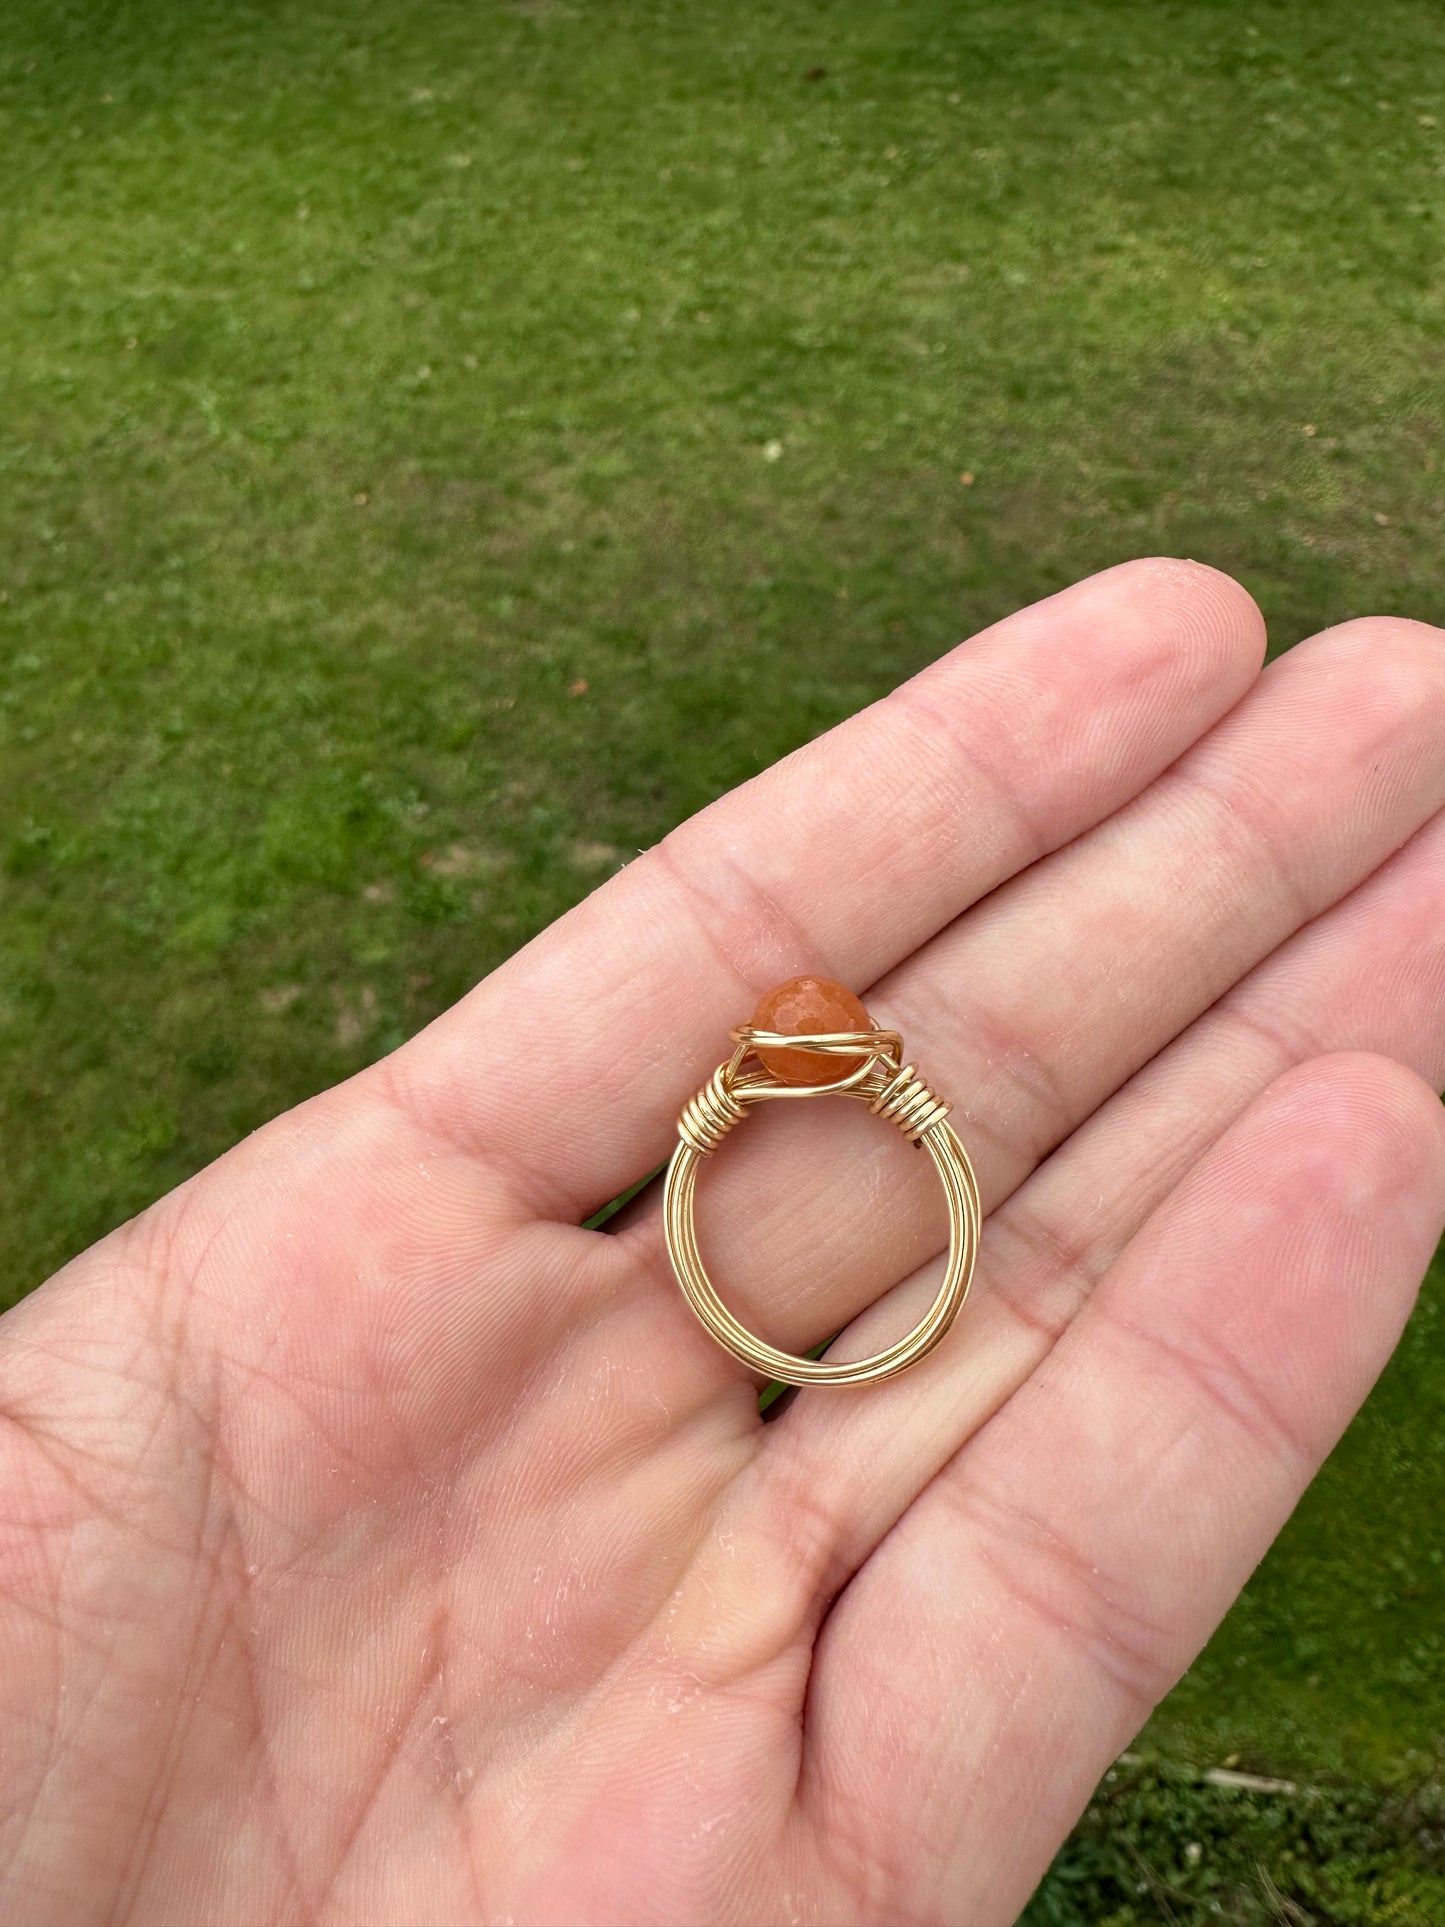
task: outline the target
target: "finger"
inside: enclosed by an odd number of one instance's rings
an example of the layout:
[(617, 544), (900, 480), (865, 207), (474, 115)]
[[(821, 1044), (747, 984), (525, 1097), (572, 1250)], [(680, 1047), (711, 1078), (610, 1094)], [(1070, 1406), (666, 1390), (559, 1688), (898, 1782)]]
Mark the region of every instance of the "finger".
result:
[[(801, 1618), (857, 1568), (936, 1472), (1023, 1386), (1085, 1303), (1093, 1287), (1172, 1189), (1273, 1080), (1312, 1057), (1345, 1050), (1381, 1053), (1401, 1061), (1435, 1088), (1445, 1085), (1445, 814), (1347, 899), (1276, 952), (1111, 1099), (989, 1219), (971, 1302), (948, 1344), (913, 1373), (854, 1397), (801, 1400), (772, 1428), (750, 1491), (736, 1495), (741, 1517), (786, 1512), (801, 1494), (812, 1522), (808, 1561), (793, 1561), (793, 1609)], [(902, 1304), (884, 1302), (858, 1323), (839, 1348), (864, 1351), (911, 1316)], [(895, 1295), (921, 1310), (937, 1282), (930, 1266)]]
[(811, 968), (866, 985), (1011, 874), (1119, 807), (1234, 703), (1258, 672), (1263, 630), (1252, 600), (1231, 580), (1196, 564), (1148, 560), (1111, 569), (981, 633), (894, 693), (695, 817), (558, 922), (376, 1072), (394, 1099), (435, 1133), (509, 1166), (537, 1209), (579, 1216), (614, 1195), (665, 1157), (677, 1111), (712, 1066), (729, 1025), (746, 1017), (768, 983)]
[[(1205, 1642), (1389, 1356), (1445, 1220), (1445, 1114), (1429, 1089), (1405, 1069), (1378, 1058), (1335, 1057), (1287, 1074), (1232, 1128), (1126, 1252), (1029, 1386), (933, 1483), (838, 1603), (818, 1644), (810, 1691), (801, 1803), (825, 1828), (866, 1800), (882, 1834), (903, 1823), (939, 1847), (939, 1913), (958, 1879), (990, 1868), (999, 1884), (970, 1898), (980, 1918), (1012, 1918), (1105, 1767)], [(987, 1849), (1006, 1828), (1014, 1851), (1003, 1859)], [(879, 1758), (889, 1762), (879, 1814)]]
[[(577, 1299), (612, 1301), (622, 1254), (573, 1248), (570, 1303), (535, 1283), (555, 1258), (511, 1243), (539, 1208), (577, 1217), (663, 1155), (678, 1105), (696, 1084), (719, 1019), (751, 1004), (719, 947), (731, 940), (760, 981), (821, 963), (869, 975), (1053, 838), (1067, 838), (1127, 795), (1230, 704), (1257, 672), (1262, 633), (1252, 601), (1226, 577), (1188, 563), (1146, 562), (1115, 569), (983, 633), (889, 699), (701, 816), (556, 927), (401, 1053), (274, 1122), (111, 1239), (96, 1264), (78, 1263), (30, 1304), (40, 1319), (69, 1291), (80, 1327), (96, 1276), (204, 1278), (223, 1320), (245, 1309), (261, 1347), (272, 1311), (304, 1354), (305, 1376), (347, 1409), (327, 1415), (337, 1429), (361, 1419), (351, 1388), (378, 1375), (404, 1388), (405, 1411), (465, 1415), (475, 1409), (478, 1360), (495, 1376), (552, 1345)], [(335, 1320), (362, 1286), (367, 1319)], [(343, 1365), (329, 1350), (340, 1330), (356, 1348)]]
[[(1320, 636), (1273, 664), (1242, 702), (1175, 766), (1116, 816), (1014, 879), (894, 971), (868, 998), (876, 1019), (898, 1030), (934, 1088), (956, 1101), (955, 1121), (974, 1159), (986, 1205), (993, 1209), (1053, 1146), (1261, 958), (1368, 875), (1445, 802), (1445, 637), (1422, 624), (1362, 621)], [(933, 1169), (856, 1105), (785, 1107), (792, 1115), (751, 1117), (708, 1168), (699, 1198), (699, 1236), (722, 1290), (741, 1318), (795, 1350), (827, 1336), (940, 1247), (947, 1229)], [(655, 1203), (637, 1216), (663, 1290), (668, 1286)]]

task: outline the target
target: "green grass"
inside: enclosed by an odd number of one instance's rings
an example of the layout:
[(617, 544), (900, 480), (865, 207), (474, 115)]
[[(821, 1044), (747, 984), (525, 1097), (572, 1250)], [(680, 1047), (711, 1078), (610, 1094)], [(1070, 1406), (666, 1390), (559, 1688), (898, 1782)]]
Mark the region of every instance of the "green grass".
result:
[(1218, 1787), (1195, 1775), (1129, 1755), (1109, 1775), (1024, 1916), (1024, 1927), (1200, 1927), (1208, 1921), (1243, 1927), (1435, 1927), (1445, 1920), (1445, 1791), (1438, 1779), (1373, 1786), (1313, 1786), (1265, 1778), (1263, 1788)]
[[(231, 0), (11, 1), (0, 34), (0, 1296), (11, 1296), (281, 1107), (388, 1049), (671, 822), (897, 681), (969, 629), (1092, 568), (1147, 549), (1199, 555), (1240, 575), (1284, 641), (1363, 609), (1440, 614), (1445, 17), (1430, 3), (957, 5), (954, 0), (572, 0), (324, 0), (288, 7)], [(1184, 1770), (1227, 1758), (1349, 1788), (1429, 1783), (1445, 1745), (1439, 1483), (1445, 1464), (1445, 1326), (1437, 1287), (1387, 1379), (1224, 1630), (1152, 1728), (1135, 1796), (1165, 1831)], [(1049, 1890), (1117, 1906), (1084, 1827)]]

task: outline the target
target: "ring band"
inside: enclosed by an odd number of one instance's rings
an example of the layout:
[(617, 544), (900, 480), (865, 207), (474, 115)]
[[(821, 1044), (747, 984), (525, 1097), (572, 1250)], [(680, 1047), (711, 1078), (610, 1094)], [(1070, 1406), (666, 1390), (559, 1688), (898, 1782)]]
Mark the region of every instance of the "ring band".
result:
[[(900, 1033), (876, 1029), (796, 1034), (741, 1025), (729, 1032), (736, 1049), (679, 1114), (677, 1143), (667, 1170), (663, 1223), (669, 1256), (682, 1291), (702, 1324), (723, 1348), (763, 1377), (790, 1385), (856, 1385), (889, 1379), (928, 1355), (947, 1333), (967, 1298), (977, 1254), (982, 1214), (976, 1179), (965, 1148), (947, 1120), (948, 1108), (904, 1061)], [(925, 1147), (943, 1183), (949, 1218), (949, 1256), (944, 1278), (930, 1309), (907, 1335), (883, 1350), (858, 1360), (834, 1363), (783, 1352), (747, 1330), (722, 1303), (701, 1259), (695, 1231), (694, 1200), (699, 1168), (755, 1104), (782, 1098), (807, 1098), (831, 1095), (853, 1097), (896, 1125), (913, 1144)], [(756, 1069), (744, 1067), (762, 1052), (798, 1052), (859, 1060), (853, 1069), (828, 1081), (801, 1083), (780, 1078), (759, 1058)]]

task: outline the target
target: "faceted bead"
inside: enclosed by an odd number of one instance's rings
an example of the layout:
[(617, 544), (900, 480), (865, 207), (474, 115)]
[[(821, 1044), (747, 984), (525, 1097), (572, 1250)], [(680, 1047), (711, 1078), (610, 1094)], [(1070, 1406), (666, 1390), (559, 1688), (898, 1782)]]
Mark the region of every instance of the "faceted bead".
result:
[[(764, 994), (751, 1018), (752, 1028), (784, 1034), (853, 1033), (875, 1028), (863, 1004), (848, 988), (832, 980), (805, 974), (779, 984)], [(865, 1059), (778, 1048), (757, 1052), (766, 1068), (781, 1081), (797, 1085), (830, 1084), (841, 1080), (859, 1068)]]

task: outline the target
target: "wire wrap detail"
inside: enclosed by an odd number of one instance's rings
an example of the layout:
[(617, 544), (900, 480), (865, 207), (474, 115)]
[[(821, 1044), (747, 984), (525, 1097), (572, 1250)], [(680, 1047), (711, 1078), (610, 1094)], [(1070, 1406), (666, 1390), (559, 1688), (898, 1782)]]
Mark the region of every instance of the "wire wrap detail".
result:
[(679, 1137), (703, 1156), (712, 1155), (728, 1133), (747, 1113), (733, 1096), (726, 1077), (728, 1065), (720, 1065), (704, 1087), (687, 1102), (678, 1120)]
[(947, 1117), (951, 1107), (935, 1095), (927, 1084), (917, 1076), (914, 1065), (905, 1065), (896, 1073), (887, 1086), (870, 1104), (870, 1110), (895, 1124), (909, 1141), (916, 1144)]
[[(678, 1120), (678, 1142), (668, 1169), (664, 1197), (664, 1228), (669, 1255), (680, 1286), (697, 1316), (716, 1341), (752, 1370), (791, 1385), (868, 1383), (891, 1377), (928, 1354), (950, 1329), (968, 1294), (977, 1254), (982, 1214), (976, 1180), (965, 1149), (947, 1119), (950, 1108), (904, 1059), (900, 1034), (882, 1030), (806, 1035), (780, 1034), (740, 1025), (731, 1032), (736, 1050), (684, 1106)], [(911, 1332), (885, 1349), (855, 1361), (806, 1358), (779, 1350), (747, 1329), (721, 1302), (702, 1262), (693, 1221), (698, 1169), (757, 1102), (843, 1095), (868, 1103), (870, 1111), (895, 1125), (912, 1144), (925, 1148), (943, 1184), (949, 1219), (949, 1250), (945, 1273), (934, 1302)], [(790, 1084), (773, 1076), (757, 1053), (776, 1048), (855, 1060), (845, 1076), (814, 1085)]]

